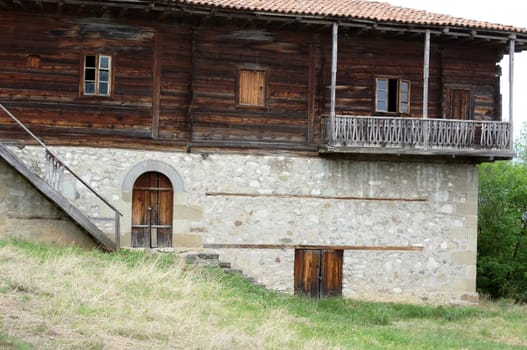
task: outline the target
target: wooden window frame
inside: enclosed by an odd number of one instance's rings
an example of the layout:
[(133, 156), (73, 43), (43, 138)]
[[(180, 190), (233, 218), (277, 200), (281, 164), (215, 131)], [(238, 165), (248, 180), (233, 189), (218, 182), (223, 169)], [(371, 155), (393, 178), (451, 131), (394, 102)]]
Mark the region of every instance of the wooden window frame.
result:
[[(375, 94), (374, 107), (375, 113), (379, 113), (393, 115), (409, 115), (411, 108), (411, 84), (410, 80), (400, 78), (400, 77), (380, 76), (375, 78)], [(390, 81), (396, 81), (397, 90), (395, 93), (396, 99), (395, 103), (396, 109), (395, 111), (390, 111), (388, 106), (390, 105), (390, 95), (394, 96), (394, 94), (390, 93)], [(386, 81), (385, 97), (386, 96), (385, 100), (380, 100), (380, 96), (379, 81)], [(379, 101), (385, 101), (386, 109), (379, 109)], [(405, 83), (408, 91), (403, 91), (402, 87)], [(403, 100), (403, 94), (406, 93), (407, 95), (405, 100)]]
[[(236, 106), (241, 108), (260, 109), (267, 109), (267, 96), (268, 74), (268, 69), (260, 66), (242, 66), (237, 68), (236, 90), (235, 93), (236, 102)], [(263, 84), (261, 88), (261, 96), (262, 104), (242, 103), (241, 98), (242, 98), (241, 93), (242, 83), (241, 79), (242, 75), (242, 71), (257, 72), (263, 73)]]
[[(100, 97), (107, 98), (113, 96), (114, 86), (114, 56), (109, 54), (97, 54), (87, 53), (82, 55), (81, 62), (80, 96), (84, 97)], [(94, 66), (87, 67), (87, 57), (94, 57), (95, 61)], [(87, 83), (93, 83), (93, 92), (87, 92), (86, 90)], [(103, 83), (107, 83), (107, 92), (102, 94), (100, 91)], [(93, 70), (93, 79), (87, 79), (87, 73), (88, 69)], [(101, 72), (107, 72), (107, 80), (101, 80)], [(108, 62), (107, 66), (102, 66), (102, 58), (106, 58)]]

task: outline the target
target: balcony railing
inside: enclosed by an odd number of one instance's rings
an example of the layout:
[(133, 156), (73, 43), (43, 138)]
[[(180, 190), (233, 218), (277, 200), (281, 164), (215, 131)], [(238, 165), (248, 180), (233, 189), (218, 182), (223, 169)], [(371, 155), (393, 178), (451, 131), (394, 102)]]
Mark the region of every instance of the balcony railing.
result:
[(421, 152), (445, 154), (495, 154), (510, 157), (512, 153), (510, 126), (508, 122), (438, 119), (407, 118), (397, 117), (345, 116), (337, 115), (334, 125), (330, 125), (329, 118), (325, 118), (325, 132), (324, 139), (329, 151), (348, 152), (355, 148), (380, 149), (387, 151), (412, 153), (417, 151)]

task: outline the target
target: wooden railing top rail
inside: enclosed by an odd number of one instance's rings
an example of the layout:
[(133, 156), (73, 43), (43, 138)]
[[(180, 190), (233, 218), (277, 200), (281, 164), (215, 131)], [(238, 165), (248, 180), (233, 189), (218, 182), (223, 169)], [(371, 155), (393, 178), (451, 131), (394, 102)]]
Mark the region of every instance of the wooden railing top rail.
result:
[(370, 116), (336, 115), (332, 125), (327, 115), (323, 115), (324, 125), (323, 134), (324, 141), (327, 145), (344, 151), (353, 147), (368, 148), (398, 149), (431, 150), (448, 152), (457, 151), (480, 153), (485, 152), (512, 152), (511, 127), (510, 122), (494, 121), (403, 117), (395, 116)]
[[(369, 119), (374, 119), (395, 120), (393, 119), (402, 120), (412, 120), (425, 122), (430, 121), (434, 121), (447, 122), (445, 121), (468, 123), (481, 124), (485, 123), (492, 124), (510, 124), (506, 121), (498, 121), (476, 120), (468, 120), (458, 119), (450, 118), (452, 119), (436, 118), (424, 118), (392, 116), (379, 116), (353, 115), (337, 114), (336, 117), (341, 118)], [(329, 118), (329, 115), (322, 115), (323, 119)]]

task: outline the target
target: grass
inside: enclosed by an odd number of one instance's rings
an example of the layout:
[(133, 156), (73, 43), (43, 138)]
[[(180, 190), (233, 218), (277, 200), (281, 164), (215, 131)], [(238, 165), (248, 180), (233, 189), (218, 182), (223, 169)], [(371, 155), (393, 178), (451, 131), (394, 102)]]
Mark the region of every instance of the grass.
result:
[(127, 251), (111, 254), (16, 241), (0, 241), (0, 349), (247, 349), (522, 349), (527, 348), (527, 307), (504, 301), (495, 303), (485, 302), (478, 307), (442, 306), (438, 307), (366, 302), (343, 299), (314, 300), (280, 294), (248, 284), (240, 275), (226, 275), (217, 269), (204, 269), (187, 265), (172, 255), (152, 255)]

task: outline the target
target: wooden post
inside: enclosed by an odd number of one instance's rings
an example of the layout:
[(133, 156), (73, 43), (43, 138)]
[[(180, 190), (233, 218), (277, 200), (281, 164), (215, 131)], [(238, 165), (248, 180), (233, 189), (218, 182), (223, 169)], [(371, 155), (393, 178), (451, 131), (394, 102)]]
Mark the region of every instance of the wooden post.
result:
[(314, 144), (314, 125), (315, 119), (316, 83), (316, 63), (317, 49), (315, 43), (311, 43), (309, 49), (309, 59), (308, 76), (307, 109), (308, 124), (307, 129), (307, 137), (306, 141), (308, 145)]
[(424, 63), (423, 72), (423, 118), (428, 118), (428, 101), (429, 79), (429, 71), (430, 49), (430, 30), (426, 30), (425, 35)]
[(161, 57), (162, 35), (160, 32), (157, 32), (154, 37), (153, 44), (153, 56), (152, 79), (153, 88), (152, 101), (152, 139), (159, 139), (159, 128), (160, 106), (161, 75)]
[(117, 252), (120, 248), (120, 213), (116, 211), (115, 212), (115, 221), (114, 225), (115, 237), (115, 251)]
[(331, 78), (331, 102), (330, 107), (329, 130), (329, 140), (328, 144), (331, 146), (335, 144), (335, 121), (336, 117), (335, 115), (336, 93), (336, 74), (337, 70), (338, 36), (338, 23), (334, 23), (332, 30), (332, 55)]
[(510, 146), (509, 144), (510, 149), (513, 149), (514, 132), (513, 125), (513, 99), (514, 67), (514, 62), (515, 42), (516, 36), (511, 34), (510, 38), (509, 51), (509, 114), (510, 136)]
[[(429, 70), (430, 48), (430, 30), (426, 30), (425, 35), (424, 61), (423, 72), (423, 119), (428, 119), (428, 101), (429, 79)], [(426, 122), (423, 122), (423, 126), (424, 144), (425, 149), (429, 148), (428, 147), (429, 127), (430, 124)]]

